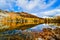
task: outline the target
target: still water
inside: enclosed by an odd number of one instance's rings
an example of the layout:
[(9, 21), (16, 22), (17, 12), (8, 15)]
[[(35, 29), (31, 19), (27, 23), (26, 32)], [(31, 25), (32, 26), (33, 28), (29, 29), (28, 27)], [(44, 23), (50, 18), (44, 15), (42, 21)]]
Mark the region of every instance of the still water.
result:
[[(59, 28), (60, 27), (60, 23), (44, 23), (46, 24), (42, 24), (32, 25), (27, 25), (26, 27), (28, 27), (28, 28), (24, 30), (18, 29), (20, 30), (14, 29), (16, 30), (11, 30), (0, 32), (0, 34), (14, 34), (21, 31), (33, 32), (39, 32), (44, 28), (52, 28), (53, 29), (57, 27)], [(23, 27), (22, 25), (22, 28), (25, 27), (24, 25)]]

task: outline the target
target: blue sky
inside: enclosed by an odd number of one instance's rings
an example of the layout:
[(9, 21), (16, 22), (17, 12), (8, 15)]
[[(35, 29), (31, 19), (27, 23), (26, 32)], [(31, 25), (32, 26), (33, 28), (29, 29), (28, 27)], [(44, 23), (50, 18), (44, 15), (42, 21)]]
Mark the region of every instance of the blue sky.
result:
[[(55, 11), (56, 12), (59, 14), (58, 12), (60, 9), (60, 0), (0, 0), (0, 9), (10, 11), (19, 12), (23, 12), (21, 11), (26, 12), (27, 12), (34, 15), (41, 17), (48, 15), (48, 16), (55, 15), (56, 15)], [(56, 10), (57, 10), (58, 11), (56, 11)], [(51, 14), (50, 15), (50, 13), (51, 13)]]
[(53, 10), (59, 7), (60, 9), (60, 0), (0, 0), (0, 9), (5, 10), (18, 12), (22, 12), (22, 11), (35, 14), (39, 13), (39, 15), (41, 11), (42, 12)]

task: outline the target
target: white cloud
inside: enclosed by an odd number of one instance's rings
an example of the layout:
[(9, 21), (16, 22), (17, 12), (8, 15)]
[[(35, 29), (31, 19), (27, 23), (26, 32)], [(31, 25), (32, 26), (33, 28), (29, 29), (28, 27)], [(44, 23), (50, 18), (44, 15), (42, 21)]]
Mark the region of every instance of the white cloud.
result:
[(30, 14), (37, 15), (37, 13), (36, 13), (32, 13)]
[(9, 10), (7, 9), (13, 10), (13, 4), (12, 6), (13, 2), (17, 2), (15, 0), (11, 1), (13, 0), (0, 0), (0, 9), (2, 9)]
[(50, 16), (48, 15), (52, 16), (51, 15), (55, 16), (56, 14), (60, 14), (60, 9), (55, 9), (50, 11), (40, 12), (44, 15), (42, 16), (47, 16), (45, 15)]
[(6, 1), (4, 0), (0, 0), (0, 7), (5, 7), (6, 5)]
[(49, 7), (54, 4), (57, 0), (49, 0), (49, 3), (47, 4), (46, 5), (45, 1), (41, 1), (38, 6), (42, 9), (44, 9)]
[(60, 16), (60, 14), (56, 14), (55, 16)]
[(38, 4), (39, 0), (35, 1), (37, 0), (35, 0), (28, 2), (28, 0), (17, 0), (16, 5), (17, 3), (17, 6), (24, 8), (22, 9), (27, 9), (28, 10), (32, 9)]
[(45, 0), (31, 0), (30, 2), (27, 0), (17, 0), (16, 5), (17, 3), (17, 6), (21, 7), (26, 10), (32, 10), (36, 7), (39, 7), (39, 9), (44, 9), (51, 6), (52, 5), (57, 1), (55, 0), (48, 0), (51, 2), (47, 4), (46, 4)]
[(46, 18), (50, 17), (53, 18), (50, 16), (55, 16), (60, 15), (60, 9), (55, 9), (51, 10), (43, 12), (32, 13), (30, 13), (39, 17)]
[(32, 9), (37, 6), (37, 5), (39, 1), (40, 0), (35, 1), (37, 0), (33, 1), (30, 1), (30, 3), (26, 5), (26, 8), (29, 9), (27, 10)]
[(60, 16), (60, 9), (56, 8), (58, 9), (55, 9), (47, 11), (40, 12), (34, 13), (30, 13), (34, 15), (35, 15), (39, 17), (46, 18), (50, 17), (51, 18), (54, 16)]
[[(25, 0), (0, 0), (0, 8), (2, 8), (6, 10), (8, 9), (13, 10), (15, 9), (13, 7), (15, 6), (11, 4), (16, 3), (16, 7), (17, 5), (20, 9), (20, 7), (24, 9), (22, 10), (26, 10), (27, 12), (31, 11), (30, 12), (34, 9), (37, 10), (44, 9), (48, 8), (49, 7), (55, 3), (57, 1), (55, 0), (47, 0), (49, 1), (48, 5), (45, 1), (46, 0), (29, 0), (31, 1)], [(34, 8), (39, 8), (37, 9)], [(19, 8), (18, 10), (20, 10)]]

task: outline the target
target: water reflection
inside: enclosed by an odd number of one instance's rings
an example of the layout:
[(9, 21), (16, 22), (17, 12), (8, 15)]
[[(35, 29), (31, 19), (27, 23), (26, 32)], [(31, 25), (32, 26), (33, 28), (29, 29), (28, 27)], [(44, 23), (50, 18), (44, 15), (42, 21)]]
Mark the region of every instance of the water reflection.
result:
[[(8, 40), (8, 39), (15, 40), (17, 38), (17, 40), (28, 39), (29, 38), (29, 40), (33, 39), (32, 40), (37, 40), (35, 39), (36, 36), (34, 36), (36, 34), (37, 35), (37, 33), (41, 32), (43, 28), (51, 28), (53, 29), (57, 27), (59, 28), (60, 27), (60, 23), (49, 23), (48, 21), (47, 23), (32, 24), (30, 25), (30, 24), (29, 25), (22, 25), (20, 27), (16, 28), (16, 30), (5, 30), (6, 31), (0, 32), (0, 39), (6, 40), (5, 39)], [(19, 29), (18, 31), (17, 29)], [(21, 28), (22, 30), (20, 30)], [(25, 29), (24, 31), (23, 29)], [(34, 32), (36, 32), (35, 34)], [(35, 37), (33, 38), (33, 36)], [(37, 36), (38, 38), (39, 36)], [(4, 26), (4, 25), (1, 25)], [(32, 35), (34, 35), (32, 36)], [(22, 30), (23, 30), (23, 31)], [(41, 35), (41, 34), (40, 34)], [(42, 34), (43, 35), (43, 34)], [(13, 37), (12, 37), (13, 36)], [(15, 38), (15, 39), (14, 38)]]
[[(43, 29), (44, 28), (53, 28), (54, 29), (56, 27), (60, 28), (60, 23), (41, 23), (37, 24), (32, 24), (24, 25), (26, 24), (22, 25), (22, 23), (19, 27), (18, 25), (15, 29), (13, 29), (13, 26), (10, 30), (24, 30), (28, 29), (32, 31), (39, 31)], [(0, 32), (9, 31), (8, 27), (9, 29), (9, 25), (6, 25), (0, 24)], [(11, 25), (10, 24), (10, 26), (11, 26)], [(5, 30), (5, 28), (6, 28), (6, 29)]]
[(32, 31), (37, 31), (35, 32), (42, 30), (44, 28), (49, 28), (53, 29), (57, 28), (55, 27), (60, 28), (60, 23), (43, 23), (45, 24), (40, 24), (34, 27), (30, 28)]
[[(46, 23), (44, 24), (35, 25), (33, 28), (31, 28), (28, 30), (23, 31), (19, 30), (12, 30), (1, 33), (0, 34), (1, 34), (0, 37), (1, 35), (0, 39), (4, 38), (2, 39), (5, 40), (3, 39), (9, 40), (7, 39), (15, 40), (17, 37), (17, 40), (21, 40), (24, 39), (22, 40), (26, 39), (27, 40), (29, 37), (29, 40), (33, 39), (31, 40), (37, 40), (34, 38), (39, 38), (42, 34), (43, 38), (46, 36), (46, 33), (49, 33), (47, 34), (52, 36), (49, 36), (49, 38), (52, 37), (52, 39), (55, 34), (52, 33), (52, 31), (55, 32), (57, 32), (60, 30), (60, 28), (55, 28), (57, 29), (51, 29), (49, 28), (54, 28), (60, 26), (60, 23)], [(40, 31), (44, 28), (46, 28), (44, 32), (42, 32)], [(54, 30), (59, 29), (56, 31)], [(55, 25), (56, 24), (58, 25)], [(37, 33), (37, 31), (38, 31), (38, 32)], [(41, 33), (40, 34), (40, 32), (41, 32)], [(44, 35), (43, 36), (43, 34), (44, 34)], [(59, 34), (58, 33), (58, 35), (59, 35)], [(57, 36), (57, 35), (56, 34), (56, 36)], [(48, 38), (47, 37), (47, 39), (48, 39)]]
[[(24, 30), (29, 31), (34, 31), (38, 32), (42, 30), (44, 28), (52, 28), (53, 29), (57, 27), (60, 28), (60, 23), (46, 23), (42, 24), (33, 24), (29, 25), (31, 24), (27, 25), (22, 25), (19, 27), (18, 27), (12, 31), (17, 30), (19, 31), (20, 30), (22, 29), (24, 32)], [(4, 30), (0, 30), (0, 32), (5, 32), (3, 31), (7, 32), (5, 31), (11, 31), (13, 30), (8, 30), (2, 29)], [(19, 29), (19, 30), (18, 30), (18, 29)]]
[(60, 27), (60, 23), (47, 23), (45, 24), (52, 25), (53, 25), (57, 27)]

